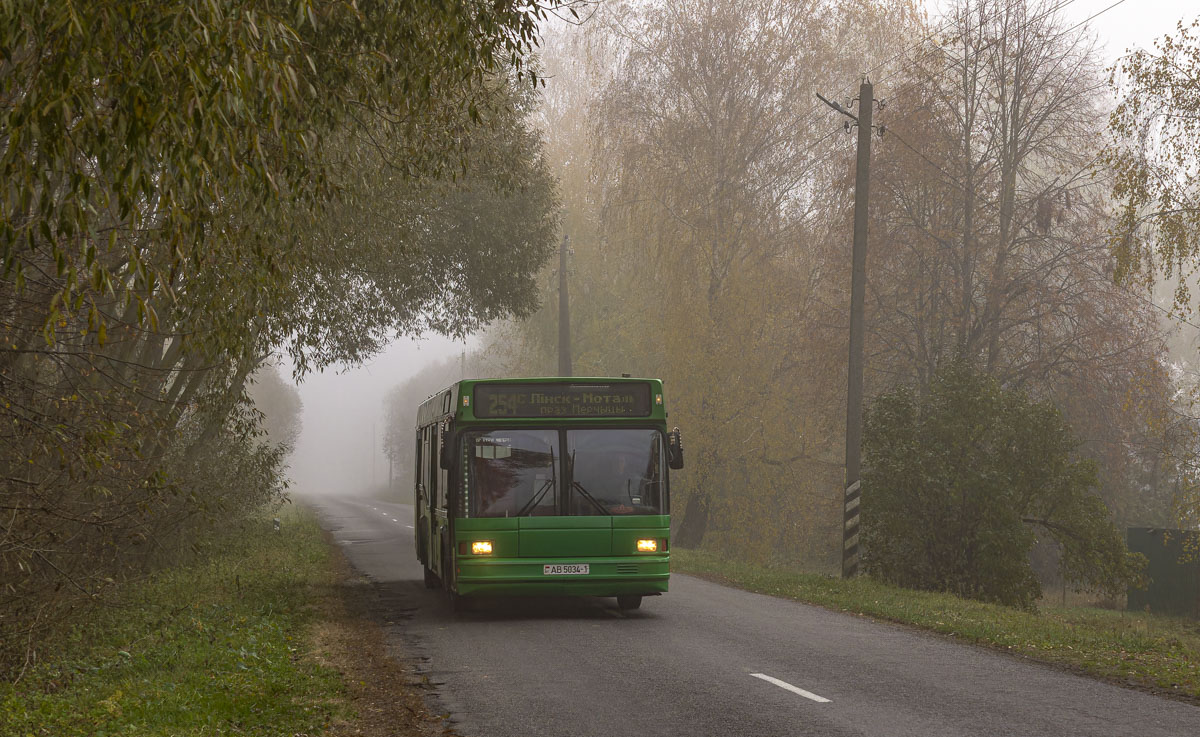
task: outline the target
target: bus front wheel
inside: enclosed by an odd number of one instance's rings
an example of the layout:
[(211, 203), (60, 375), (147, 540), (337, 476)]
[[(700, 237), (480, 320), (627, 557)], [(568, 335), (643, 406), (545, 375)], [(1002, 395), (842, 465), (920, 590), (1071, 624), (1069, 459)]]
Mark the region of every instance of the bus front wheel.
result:
[(641, 607), (642, 599), (642, 595), (621, 595), (617, 597), (618, 607), (622, 610), (635, 610)]
[(427, 565), (423, 565), (424, 575), (424, 584), (426, 589), (436, 589), (440, 587), (440, 580)]

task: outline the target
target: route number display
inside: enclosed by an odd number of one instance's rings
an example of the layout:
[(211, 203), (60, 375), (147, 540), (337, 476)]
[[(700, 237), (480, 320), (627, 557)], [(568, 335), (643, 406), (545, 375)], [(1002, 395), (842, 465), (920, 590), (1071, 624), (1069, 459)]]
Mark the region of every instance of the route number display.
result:
[(648, 417), (651, 413), (650, 385), (640, 383), (581, 384), (479, 384), (474, 389), (474, 413), (477, 418), (505, 418), (574, 417), (581, 418)]

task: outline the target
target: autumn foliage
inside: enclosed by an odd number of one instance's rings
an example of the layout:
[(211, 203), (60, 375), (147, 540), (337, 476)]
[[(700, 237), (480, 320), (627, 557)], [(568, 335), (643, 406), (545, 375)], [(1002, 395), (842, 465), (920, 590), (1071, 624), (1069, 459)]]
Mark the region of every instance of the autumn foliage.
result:
[[(852, 111), (861, 71), (869, 71), (878, 101), (872, 167), (866, 327), (866, 391), (869, 399), (906, 386), (922, 397), (940, 372), (961, 357), (990, 380), (1055, 409), (1074, 437), (1073, 454), (1096, 474), (1086, 485), (1104, 504), (1089, 509), (1119, 524), (1165, 524), (1186, 471), (1177, 459), (1186, 450), (1188, 421), (1177, 413), (1164, 317), (1144, 293), (1116, 281), (1109, 241), (1111, 173), (1102, 168), (1105, 75), (1087, 29), (1067, 22), (1050, 2), (971, 0), (953, 4), (927, 23), (909, 3), (693, 1), (606, 7), (582, 30), (566, 29), (549, 37), (543, 59), (551, 79), (543, 108), (549, 160), (560, 181), (573, 253), (569, 265), (574, 365), (577, 375), (635, 374), (663, 377), (672, 420), (689, 438), (689, 468), (673, 480), (675, 542), (763, 562), (794, 563), (830, 574), (840, 569), (850, 242), (854, 179), (853, 137), (842, 135), (843, 118), (816, 99), (817, 91)], [(556, 363), (555, 273), (542, 273), (543, 308), (528, 321), (494, 332), (490, 350), (506, 354), (509, 373), (552, 376)], [(1044, 534), (1038, 575), (1056, 578), (1065, 553)], [(1103, 587), (1118, 579), (1085, 575), (1068, 561), (1068, 578)], [(1037, 587), (1024, 580), (1014, 601), (1028, 601)], [(1019, 568), (1027, 548), (1005, 548)], [(1112, 527), (1087, 528), (1106, 541)]]
[(369, 356), (394, 334), (436, 330), (460, 335), (483, 321), (531, 310), (537, 299), (531, 277), (552, 248), (555, 202), (537, 134), (524, 122), (535, 96), (533, 70), (525, 64), (538, 23), (561, 2), (364, 3), (347, 0), (246, 0), (54, 3), (20, 0), (0, 5), (0, 489), (0, 674), (31, 662), (42, 637), (123, 579), (187, 551), (207, 523), (230, 523), (280, 496), (285, 443), (263, 442), (246, 391), (253, 375), (273, 354), (286, 353), (298, 372)]

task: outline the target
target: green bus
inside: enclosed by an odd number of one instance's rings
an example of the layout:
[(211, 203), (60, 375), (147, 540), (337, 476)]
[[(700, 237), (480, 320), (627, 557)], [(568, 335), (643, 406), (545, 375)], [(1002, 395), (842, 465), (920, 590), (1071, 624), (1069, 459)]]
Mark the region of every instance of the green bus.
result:
[(615, 596), (621, 609), (638, 609), (644, 596), (667, 592), (669, 575), (670, 513), (669, 470), (682, 468), (682, 449), (678, 429), (667, 431), (662, 385), (658, 379), (613, 378), (516, 378), (461, 381), (430, 397), (419, 407), (417, 420), (414, 537), (427, 588), (444, 588), (456, 609), (464, 597), (519, 595)]

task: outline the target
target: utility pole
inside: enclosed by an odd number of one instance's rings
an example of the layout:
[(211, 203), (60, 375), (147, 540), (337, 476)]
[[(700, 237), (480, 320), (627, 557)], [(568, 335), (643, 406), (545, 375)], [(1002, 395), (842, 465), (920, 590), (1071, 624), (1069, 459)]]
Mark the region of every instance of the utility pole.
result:
[(570, 343), (569, 304), (567, 277), (568, 237), (564, 234), (560, 248), (559, 279), (559, 299), (558, 372), (559, 376), (568, 377), (572, 376), (572, 371)]
[[(819, 98), (833, 109), (849, 118), (858, 129), (852, 262), (845, 463), (842, 569), (842, 578), (850, 578), (858, 573), (860, 557), (859, 541), (861, 488), (860, 484), (862, 431), (864, 312), (868, 231), (868, 208), (870, 151), (872, 130), (873, 86), (865, 77), (859, 91), (857, 116), (818, 94)], [(847, 130), (853, 124), (846, 122)]]

